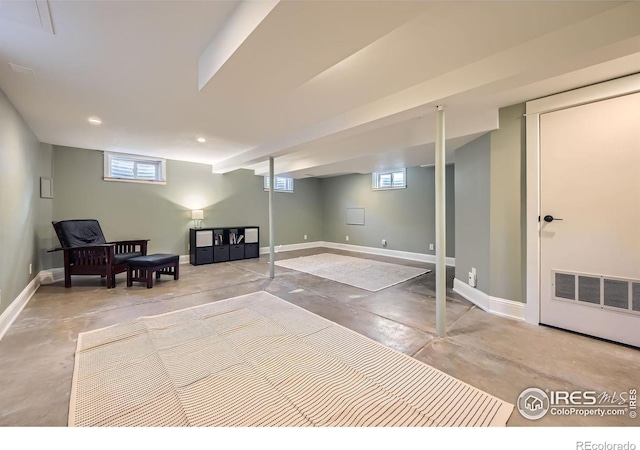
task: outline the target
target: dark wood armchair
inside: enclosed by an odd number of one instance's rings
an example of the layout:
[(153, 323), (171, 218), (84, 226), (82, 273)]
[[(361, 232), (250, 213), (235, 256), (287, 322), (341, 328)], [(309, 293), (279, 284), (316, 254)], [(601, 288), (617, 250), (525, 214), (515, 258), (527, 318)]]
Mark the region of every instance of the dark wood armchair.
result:
[(147, 255), (147, 240), (132, 240), (113, 242), (106, 242), (98, 220), (65, 220), (52, 223), (62, 248), (54, 249), (64, 251), (65, 288), (71, 288), (71, 275), (100, 275), (106, 278), (107, 288), (115, 288), (115, 278), (116, 274), (127, 271), (127, 260), (133, 257)]

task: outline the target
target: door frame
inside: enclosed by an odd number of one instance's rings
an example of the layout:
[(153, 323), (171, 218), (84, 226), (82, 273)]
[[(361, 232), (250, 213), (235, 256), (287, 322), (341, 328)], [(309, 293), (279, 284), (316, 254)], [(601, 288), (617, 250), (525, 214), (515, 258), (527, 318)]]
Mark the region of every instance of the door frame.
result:
[(525, 115), (526, 123), (526, 253), (526, 297), (525, 318), (526, 322), (538, 325), (540, 321), (540, 227), (538, 219), (541, 214), (540, 203), (540, 114), (596, 102), (629, 94), (640, 92), (640, 73), (573, 90), (527, 102)]

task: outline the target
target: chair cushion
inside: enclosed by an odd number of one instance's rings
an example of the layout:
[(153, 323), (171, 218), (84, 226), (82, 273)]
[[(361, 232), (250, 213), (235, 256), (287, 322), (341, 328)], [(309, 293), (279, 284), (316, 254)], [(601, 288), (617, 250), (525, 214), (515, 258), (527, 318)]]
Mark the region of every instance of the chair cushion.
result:
[(117, 265), (122, 264), (126, 262), (132, 258), (139, 257), (143, 254), (140, 252), (130, 252), (126, 253), (114, 254), (114, 264)]
[(62, 220), (64, 221), (54, 222), (53, 225), (59, 240), (62, 247), (76, 247), (97, 244), (105, 244), (106, 242), (98, 220)]
[(128, 259), (127, 262), (130, 266), (141, 267), (147, 267), (176, 262), (179, 260), (179, 255), (169, 254), (151, 254), (153, 255), (139, 256)]

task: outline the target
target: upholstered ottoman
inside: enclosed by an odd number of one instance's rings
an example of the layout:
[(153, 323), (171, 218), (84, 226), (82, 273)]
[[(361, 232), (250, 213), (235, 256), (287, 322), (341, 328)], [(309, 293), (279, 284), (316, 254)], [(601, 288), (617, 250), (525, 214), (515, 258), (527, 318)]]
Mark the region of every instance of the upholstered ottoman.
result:
[(152, 273), (156, 272), (156, 279), (159, 279), (162, 274), (173, 275), (175, 280), (179, 280), (179, 255), (167, 254), (154, 254), (150, 255), (135, 257), (127, 260), (128, 267), (127, 274), (127, 286), (130, 287), (133, 281), (147, 282), (147, 288), (152, 288), (153, 284)]

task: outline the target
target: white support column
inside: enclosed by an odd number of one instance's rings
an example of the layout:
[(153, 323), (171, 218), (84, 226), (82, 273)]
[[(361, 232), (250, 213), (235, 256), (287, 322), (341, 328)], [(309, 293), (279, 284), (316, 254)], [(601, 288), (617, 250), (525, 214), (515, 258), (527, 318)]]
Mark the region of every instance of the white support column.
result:
[(273, 279), (275, 275), (275, 270), (274, 231), (273, 197), (274, 193), (275, 178), (274, 173), (274, 158), (270, 156), (269, 161), (269, 189), (268, 193), (269, 203), (269, 251), (270, 259), (269, 276)]
[(443, 107), (440, 104), (437, 108), (436, 131), (435, 172), (435, 210), (436, 234), (435, 239), (436, 247), (436, 268), (435, 272), (436, 282), (436, 329), (438, 337), (442, 338), (446, 337), (446, 202), (445, 179), (445, 115)]

